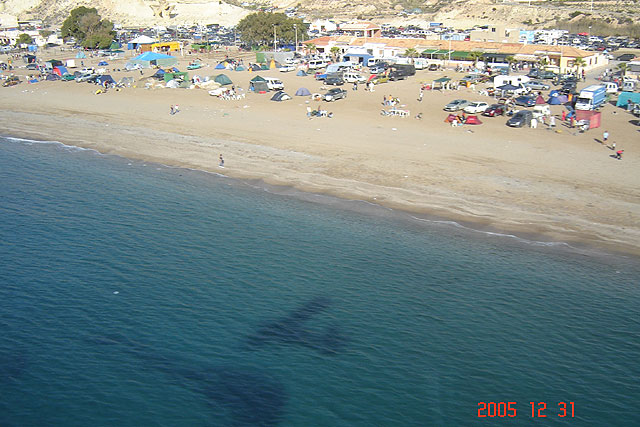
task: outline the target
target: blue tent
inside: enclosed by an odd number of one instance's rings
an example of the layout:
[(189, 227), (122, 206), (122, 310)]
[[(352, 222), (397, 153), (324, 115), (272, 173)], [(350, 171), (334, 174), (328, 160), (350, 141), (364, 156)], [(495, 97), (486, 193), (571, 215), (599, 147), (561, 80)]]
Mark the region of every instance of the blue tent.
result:
[(149, 68), (155, 66), (171, 67), (178, 63), (175, 57), (168, 55), (152, 52), (146, 52), (136, 57), (131, 59), (127, 64), (127, 66), (132, 66), (138, 64), (145, 68)]
[(561, 97), (556, 94), (555, 96), (550, 96), (550, 97), (547, 102), (548, 104), (553, 105), (558, 105), (562, 104), (562, 102)]
[(100, 75), (102, 76), (98, 77), (97, 82), (102, 85), (110, 84), (114, 84), (116, 83), (114, 79), (109, 75)]
[(616, 105), (616, 106), (621, 107), (627, 107), (628, 103), (629, 99), (630, 101), (635, 104), (640, 103), (640, 93), (628, 92), (622, 92), (618, 95), (618, 99)]
[(96, 65), (101, 66), (106, 66), (109, 64), (105, 61), (101, 61)]
[(178, 68), (174, 67), (173, 66), (172, 70), (175, 74), (176, 73), (180, 72)]
[(296, 74), (296, 76), (307, 76), (307, 73), (303, 70), (299, 70)]
[(225, 64), (221, 62), (216, 65), (215, 69), (226, 69), (226, 68)]
[(80, 51), (76, 56), (77, 59), (84, 59), (86, 58), (86, 54), (84, 52)]
[(311, 95), (310, 91), (306, 88), (302, 87), (303, 88), (299, 88), (295, 93), (296, 96), (307, 96)]

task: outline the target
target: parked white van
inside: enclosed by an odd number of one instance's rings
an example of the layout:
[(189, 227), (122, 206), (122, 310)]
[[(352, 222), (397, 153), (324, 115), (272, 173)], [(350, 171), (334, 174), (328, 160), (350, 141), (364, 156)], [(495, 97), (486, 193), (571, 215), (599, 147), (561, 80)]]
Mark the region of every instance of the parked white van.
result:
[(348, 83), (353, 83), (357, 82), (358, 83), (365, 83), (366, 81), (365, 77), (357, 73), (353, 72), (347, 72), (343, 74), (343, 80)]
[(325, 68), (328, 64), (324, 60), (320, 60), (319, 59), (315, 60), (310, 60), (308, 64), (308, 68), (311, 69), (316, 69)]
[(614, 82), (607, 82), (606, 85), (606, 93), (612, 94), (613, 93), (617, 93), (619, 89), (618, 84)]
[(269, 90), (284, 90), (284, 85), (281, 80), (271, 77), (265, 77), (266, 83)]

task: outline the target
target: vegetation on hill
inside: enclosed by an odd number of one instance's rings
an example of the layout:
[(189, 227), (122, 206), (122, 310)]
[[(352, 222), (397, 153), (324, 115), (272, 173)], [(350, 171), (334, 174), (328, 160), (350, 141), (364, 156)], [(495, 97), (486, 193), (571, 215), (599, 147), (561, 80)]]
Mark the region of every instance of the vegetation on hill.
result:
[(299, 36), (304, 34), (308, 28), (308, 24), (306, 24), (300, 19), (290, 18), (282, 13), (272, 13), (258, 12), (246, 16), (237, 24), (237, 29), (241, 34), (241, 40), (252, 47), (257, 46), (267, 46), (272, 44), (275, 38), (280, 43), (294, 43), (296, 36), (296, 28)]
[(74, 37), (79, 44), (87, 48), (108, 48), (112, 42), (115, 36), (113, 29), (113, 23), (108, 20), (102, 19), (95, 8), (87, 8), (82, 6), (72, 10), (69, 16), (63, 23), (61, 30), (62, 38)]

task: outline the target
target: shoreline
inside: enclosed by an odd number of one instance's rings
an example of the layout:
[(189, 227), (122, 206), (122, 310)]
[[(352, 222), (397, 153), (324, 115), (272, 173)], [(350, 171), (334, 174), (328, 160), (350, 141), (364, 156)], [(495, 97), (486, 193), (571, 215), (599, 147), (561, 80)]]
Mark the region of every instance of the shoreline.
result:
[[(301, 194), (312, 196), (324, 196), (345, 202), (364, 203), (378, 209), (388, 210), (392, 215), (402, 214), (405, 221), (425, 222), (460, 229), (468, 233), (495, 237), (526, 245), (551, 247), (577, 255), (594, 256), (598, 258), (609, 258), (613, 256), (621, 256), (626, 259), (640, 257), (640, 251), (632, 247), (628, 250), (618, 245), (598, 244), (601, 242), (591, 240), (588, 235), (574, 234), (575, 240), (561, 239), (570, 235), (561, 232), (554, 234), (559, 239), (554, 239), (552, 235), (534, 227), (520, 226), (515, 225), (511, 228), (501, 228), (498, 224), (478, 218), (427, 209), (413, 209), (409, 206), (401, 204), (390, 206), (374, 197), (370, 199), (361, 198), (346, 194), (338, 194), (330, 189), (322, 190), (299, 187), (285, 183), (271, 182), (262, 178), (226, 173), (227, 167), (223, 172), (218, 168), (202, 168), (180, 163), (172, 164), (170, 159), (163, 159), (171, 163), (164, 163), (159, 159), (136, 155), (124, 156), (111, 150), (102, 151), (101, 146), (94, 143), (74, 143), (55, 140), (45, 140), (34, 134), (29, 139), (23, 135), (12, 134), (0, 136), (26, 142), (58, 144), (67, 147), (93, 151), (101, 155), (111, 155), (134, 161), (154, 163), (167, 168), (186, 169), (191, 171), (212, 174), (252, 186), (262, 188), (274, 194), (287, 195), (292, 191), (296, 193), (292, 196), (310, 201), (308, 197), (301, 196)], [(346, 210), (363, 211), (353, 206), (342, 205)], [(323, 203), (313, 199), (312, 203)]]
[[(442, 105), (454, 98), (487, 100), (469, 88), (453, 92), (427, 91), (423, 103), (415, 100), (420, 81), (436, 76), (423, 73), (407, 80), (379, 86), (374, 93), (349, 90), (347, 99), (323, 104), (298, 97), (286, 102), (272, 102), (269, 95), (247, 94), (246, 99), (231, 102), (212, 97), (202, 90), (129, 88), (95, 96), (92, 84), (68, 82), (46, 82), (2, 88), (3, 102), (0, 106), (0, 130), (8, 136), (41, 140), (50, 140), (136, 160), (150, 161), (169, 166), (217, 172), (219, 154), (225, 157), (224, 175), (233, 178), (264, 181), (267, 185), (285, 186), (309, 193), (324, 194), (347, 200), (360, 200), (407, 213), (450, 220), (477, 230), (519, 236), (542, 236), (532, 240), (567, 243), (578, 248), (593, 248), (616, 254), (640, 255), (640, 161), (636, 129), (627, 123), (627, 115), (611, 105), (603, 108), (603, 122), (620, 148), (626, 148), (624, 161), (610, 159), (611, 151), (598, 142), (603, 128), (583, 134), (562, 127), (555, 132), (539, 129), (514, 129), (504, 126), (505, 118), (482, 118), (483, 126), (452, 128), (443, 122)], [(392, 93), (404, 100), (404, 108), (423, 113), (423, 120), (379, 116), (381, 96)], [(281, 77), (290, 93), (302, 85), (320, 93), (320, 82), (270, 70), (259, 74)], [(318, 104), (334, 113), (334, 118), (306, 118), (306, 107)], [(228, 72), (235, 82), (243, 87), (256, 73)], [(168, 115), (169, 105), (180, 104), (180, 114)], [(551, 108), (557, 116), (559, 105)]]

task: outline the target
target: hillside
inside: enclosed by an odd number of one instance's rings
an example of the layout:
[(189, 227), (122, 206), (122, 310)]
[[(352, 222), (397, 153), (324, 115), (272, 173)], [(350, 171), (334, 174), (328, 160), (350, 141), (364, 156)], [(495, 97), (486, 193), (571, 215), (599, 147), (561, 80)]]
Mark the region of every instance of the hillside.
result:
[[(362, 19), (395, 24), (423, 24), (429, 21), (442, 22), (446, 25), (464, 28), (479, 24), (494, 24), (499, 23), (514, 27), (539, 28), (553, 26), (558, 19), (572, 20), (589, 19), (614, 27), (632, 23), (639, 7), (631, 1), (598, 1), (594, 3), (594, 11), (590, 12), (590, 2), (499, 2), (492, 0), (374, 0), (367, 2), (355, 2), (348, 0), (276, 0), (270, 1), (240, 0), (92, 0), (0, 0), (0, 13), (11, 14), (22, 20), (41, 19), (46, 23), (56, 25), (61, 23), (72, 9), (81, 5), (97, 8), (100, 14), (118, 24), (139, 26), (156, 24), (169, 25), (203, 23), (216, 23), (227, 26), (234, 24), (260, 6), (273, 6), (282, 9), (298, 5), (298, 11), (311, 18)], [(407, 16), (406, 11), (414, 12)]]

